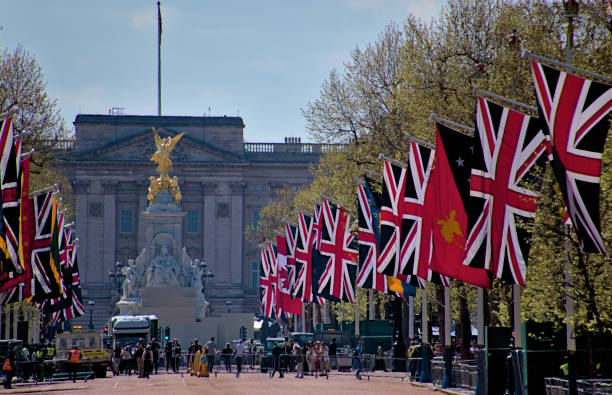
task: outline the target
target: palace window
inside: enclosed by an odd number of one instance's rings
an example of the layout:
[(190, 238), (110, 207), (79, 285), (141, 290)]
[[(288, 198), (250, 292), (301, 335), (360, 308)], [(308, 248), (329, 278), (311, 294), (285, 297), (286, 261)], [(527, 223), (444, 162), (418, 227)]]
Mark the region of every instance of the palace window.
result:
[(187, 213), (187, 219), (186, 223), (187, 227), (186, 231), (191, 234), (195, 234), (199, 233), (199, 214), (197, 210), (188, 210)]
[(121, 210), (120, 213), (120, 233), (128, 233), (128, 234), (133, 232), (133, 218), (132, 211), (130, 210)]
[(256, 231), (258, 224), (258, 223), (260, 219), (260, 214), (258, 210), (257, 210), (253, 212), (253, 227)]
[(259, 288), (260, 284), (260, 271), (259, 273), (260, 268), (260, 264), (258, 263), (253, 263), (252, 266), (252, 291), (257, 292)]

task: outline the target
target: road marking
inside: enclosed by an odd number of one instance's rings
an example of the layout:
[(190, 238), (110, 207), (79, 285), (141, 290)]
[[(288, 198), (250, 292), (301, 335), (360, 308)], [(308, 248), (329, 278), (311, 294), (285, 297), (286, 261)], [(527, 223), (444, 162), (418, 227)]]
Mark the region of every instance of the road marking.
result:
[(115, 382), (114, 387), (113, 385), (113, 389), (116, 389), (119, 383), (120, 382)]

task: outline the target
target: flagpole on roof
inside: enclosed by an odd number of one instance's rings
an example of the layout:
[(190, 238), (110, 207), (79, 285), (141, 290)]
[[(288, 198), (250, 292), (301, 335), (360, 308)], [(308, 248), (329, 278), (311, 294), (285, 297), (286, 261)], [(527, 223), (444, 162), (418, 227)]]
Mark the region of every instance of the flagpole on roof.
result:
[(161, 116), (161, 45), (162, 27), (162, 23), (160, 5), (160, 1), (157, 1), (158, 17), (158, 116)]

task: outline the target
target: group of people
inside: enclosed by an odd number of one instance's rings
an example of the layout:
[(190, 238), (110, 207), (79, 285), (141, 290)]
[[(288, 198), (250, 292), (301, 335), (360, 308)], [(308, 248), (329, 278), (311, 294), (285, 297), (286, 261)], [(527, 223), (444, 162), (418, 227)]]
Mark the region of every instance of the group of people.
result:
[(303, 378), (305, 370), (315, 375), (326, 376), (330, 370), (330, 358), (335, 361), (337, 346), (334, 338), (330, 345), (320, 341), (312, 342), (306, 342), (303, 347), (291, 340), (286, 338), (284, 343), (277, 342), (272, 350), (273, 360), (273, 369), (271, 375), (272, 378), (278, 370), (280, 378), (284, 378), (283, 370), (290, 371), (296, 373), (296, 378)]
[(113, 365), (113, 375), (118, 375), (122, 374), (131, 375), (133, 369), (137, 373), (139, 378), (150, 378), (150, 375), (154, 370), (157, 375), (159, 363), (161, 346), (154, 337), (150, 344), (145, 344), (144, 339), (140, 338), (136, 345), (129, 342), (122, 348), (118, 341), (112, 351)]

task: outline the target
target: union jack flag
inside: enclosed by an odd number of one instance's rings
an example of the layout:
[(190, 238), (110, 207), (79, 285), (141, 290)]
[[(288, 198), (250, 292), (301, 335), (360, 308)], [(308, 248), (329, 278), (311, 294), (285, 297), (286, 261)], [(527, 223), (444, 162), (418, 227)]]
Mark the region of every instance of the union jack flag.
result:
[(61, 256), (63, 279), (63, 284), (65, 292), (63, 296), (54, 300), (53, 303), (55, 308), (50, 317), (50, 322), (52, 323), (64, 320), (70, 320), (84, 314), (85, 310), (82, 301), (78, 265), (76, 252), (77, 250), (75, 243), (73, 230), (71, 226), (65, 226), (63, 238), (64, 242), (63, 247), (60, 254)]
[(406, 182), (402, 209), (403, 237), (404, 241), (401, 254), (403, 274), (410, 276), (406, 282), (424, 289), (424, 280), (447, 287), (449, 283), (447, 278), (434, 271), (430, 267), (433, 250), (433, 226), (434, 214), (432, 210), (433, 199), (431, 195), (435, 193), (429, 185), (434, 163), (435, 150), (429, 148), (412, 141), (410, 145)]
[(403, 198), (405, 190), (406, 178), (406, 169), (395, 165), (387, 161), (383, 161), (383, 191), (381, 200), (380, 221), (380, 253), (378, 257), (377, 268), (377, 272), (400, 278), (404, 271), (401, 265), (402, 261), (401, 257), (402, 247), (402, 226)]
[(544, 167), (545, 161), (546, 139), (538, 119), (478, 97), (477, 103), (475, 145), (471, 174), (470, 195), (482, 199), (482, 209), (477, 211), (467, 239), (464, 264), (479, 268), (486, 268), (495, 276), (505, 281), (525, 286), (526, 261), (528, 256), (531, 234), (527, 227), (517, 227), (517, 219), (522, 223), (531, 223), (535, 215), (539, 198), (539, 194), (520, 185), (530, 177), (530, 169)]
[(277, 314), (276, 308), (277, 292), (277, 279), (276, 254), (275, 247), (270, 243), (264, 243), (261, 252), (261, 274), (260, 278), (261, 298), (261, 306), (262, 314), (270, 318), (276, 318)]
[(62, 292), (61, 287), (60, 274), (52, 263), (51, 250), (51, 241), (57, 207), (52, 191), (33, 197), (33, 203), (32, 228), (35, 229), (31, 243), (31, 258), (33, 274), (33, 280), (32, 293), (34, 302), (41, 302), (47, 299), (58, 297)]
[(360, 270), (357, 279), (357, 286), (364, 288), (368, 288), (375, 289), (384, 293), (388, 293), (386, 275), (377, 272), (378, 248), (380, 238), (379, 223), (379, 210), (369, 185), (366, 178), (366, 185), (357, 184), (359, 219), (358, 235), (359, 251), (359, 262)]
[(293, 296), (301, 298), (303, 302), (312, 302), (312, 263), (313, 227), (313, 219), (309, 216), (299, 211), (298, 216), (298, 227), (297, 231), (295, 255), (296, 267), (296, 273), (297, 275), (293, 291)]
[[(278, 283), (277, 290), (277, 311), (293, 314), (301, 314), (301, 300), (298, 298), (292, 298), (291, 291), (295, 276), (295, 262), (294, 258), (290, 268), (288, 254), (290, 249), (285, 232), (281, 233), (277, 233), (277, 279)], [(289, 223), (285, 225), (290, 227)], [(294, 237), (294, 234), (289, 235)]]
[(329, 200), (324, 200), (322, 208), (322, 222), (320, 253), (328, 258), (326, 267), (318, 283), (318, 293), (324, 297), (328, 296), (352, 303), (354, 299), (354, 290), (357, 266), (358, 253), (353, 235), (350, 231), (350, 217), (343, 207), (330, 204)]
[(600, 189), (601, 159), (608, 130), (610, 126), (610, 112), (612, 108), (612, 86), (590, 80), (552, 68), (534, 61), (531, 65), (533, 79), (541, 118), (546, 122), (551, 145), (549, 157), (552, 161), (553, 170), (561, 188), (564, 200), (583, 251), (605, 253), (600, 227), (599, 197)]
[(30, 282), (32, 275), (31, 264), (29, 260), (24, 260), (22, 254), (23, 245), (22, 238), (24, 233), (28, 233), (29, 229), (23, 227), (28, 225), (24, 219), (23, 215), (27, 210), (27, 205), (29, 189), (29, 178), (30, 158), (26, 158), (22, 160), (21, 185), (21, 203), (19, 207), (20, 213), (19, 227), (18, 254), (19, 262), (23, 272), (19, 275), (15, 272), (3, 273), (0, 277), (0, 291), (5, 291), (14, 288), (11, 292), (10, 299), (4, 301), (10, 304), (9, 300), (13, 299), (17, 301), (30, 296)]
[(23, 266), (19, 263), (18, 246), (20, 211), (19, 207), (21, 172), (21, 141), (13, 141), (12, 126), (12, 120), (9, 118), (4, 121), (0, 138), (0, 142), (2, 150), (2, 156), (0, 159), (0, 169), (2, 202), (2, 227), (3, 239), (0, 243), (0, 247), (5, 253), (7, 259), (3, 259), (3, 272), (11, 271), (19, 274), (23, 274)]

